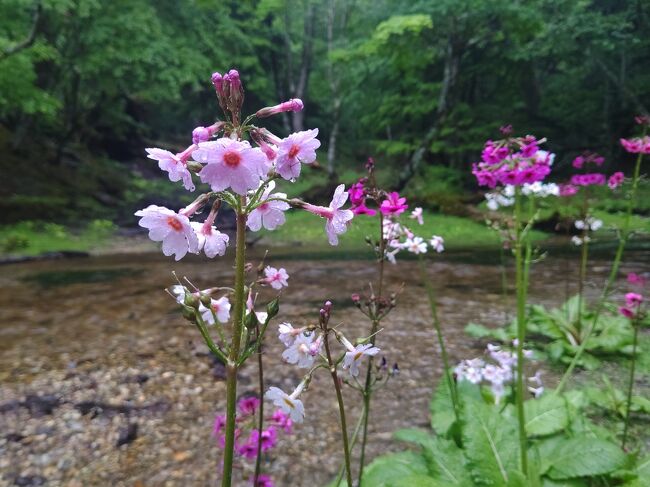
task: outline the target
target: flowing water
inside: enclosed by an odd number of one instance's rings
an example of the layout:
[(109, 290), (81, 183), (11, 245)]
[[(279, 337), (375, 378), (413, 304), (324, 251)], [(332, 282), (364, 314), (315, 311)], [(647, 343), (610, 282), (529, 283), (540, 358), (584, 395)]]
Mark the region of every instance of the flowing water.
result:
[[(157, 254), (145, 253), (5, 265), (0, 270), (0, 485), (104, 486), (217, 485), (219, 450), (211, 433), (214, 416), (225, 409), (224, 369), (212, 360), (196, 329), (182, 319), (174, 302), (162, 289), (174, 283), (170, 271), (189, 278), (200, 287), (230, 284), (233, 270), (222, 260), (208, 261), (192, 258), (176, 263)], [(442, 368), (417, 260), (387, 267), (385, 290), (399, 291), (398, 306), (386, 320), (376, 342), (390, 363), (398, 362), (401, 373), (379, 392), (372, 404), (368, 453), (370, 458), (400, 447), (390, 437), (397, 428), (428, 426), (428, 403)], [(480, 354), (486, 344), (467, 337), (462, 328), (471, 321), (492, 325), (502, 325), (513, 303), (511, 286), (504, 303), (499, 253), (471, 252), (438, 256), (426, 263), (425, 271), (434, 285), (452, 363)], [(352, 304), (350, 294), (361, 291), (377, 279), (376, 265), (370, 260), (317, 256), (300, 257), (293, 249), (275, 249), (269, 265), (285, 267), (291, 276), (281, 304), (280, 318), (299, 326), (315, 320), (324, 299), (334, 302), (333, 320), (349, 338), (367, 335), (368, 321)], [(336, 400), (329, 374), (321, 369), (304, 396), (307, 420), (284, 437), (263, 464), (278, 486), (309, 486), (325, 484), (337, 471), (341, 460)], [(576, 288), (577, 260), (575, 254), (551, 257), (532, 267), (530, 301), (547, 305), (559, 305)], [(276, 321), (270, 326), (264, 358), (266, 382), (290, 391), (298, 382), (302, 371), (281, 362), (282, 347), (275, 335)], [(586, 294), (594, 298), (608, 272), (608, 260), (597, 258), (591, 263)], [(629, 252), (621, 272), (649, 270), (650, 262), (647, 252)], [(241, 371), (240, 393), (254, 393), (258, 384), (254, 359)], [(351, 430), (360, 413), (358, 393), (348, 388), (344, 393)], [(248, 478), (249, 469), (236, 475)], [(259, 300), (272, 296), (266, 290)], [(261, 254), (252, 251), (253, 260)]]

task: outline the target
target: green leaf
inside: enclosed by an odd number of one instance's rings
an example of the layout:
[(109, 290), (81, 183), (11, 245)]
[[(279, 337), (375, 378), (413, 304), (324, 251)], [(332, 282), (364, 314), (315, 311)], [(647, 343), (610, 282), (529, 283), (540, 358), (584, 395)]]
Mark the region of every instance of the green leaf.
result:
[(553, 453), (554, 459), (547, 474), (551, 479), (560, 480), (607, 474), (621, 467), (625, 462), (626, 456), (616, 444), (595, 438), (583, 437), (564, 439), (558, 443), (557, 448)]
[(443, 481), (437, 480), (433, 478), (423, 475), (411, 475), (413, 476), (408, 476), (390, 483), (390, 487), (446, 487), (449, 485)]
[(502, 342), (506, 342), (513, 339), (505, 328), (489, 328), (483, 325), (475, 323), (469, 323), (464, 330), (469, 336), (477, 338), (493, 338)]
[(463, 411), (465, 424), (463, 431), (463, 442), (472, 478), (476, 484), (483, 485), (506, 486), (509, 480), (508, 472), (518, 468), (518, 448), (515, 418), (500, 415), (497, 409), (478, 402), (467, 402)]
[(528, 399), (524, 404), (525, 417), (526, 421), (525, 425), (527, 436), (546, 436), (562, 430), (567, 427), (569, 418), (566, 401), (563, 397), (553, 394), (547, 394), (538, 399)]
[(412, 452), (401, 452), (380, 457), (376, 459), (369, 465), (365, 468), (362, 483), (362, 487), (391, 487), (396, 482), (406, 477), (416, 475), (422, 475), (426, 476), (428, 472), (426, 462), (422, 455)]
[(635, 471), (637, 478), (627, 485), (630, 487), (650, 487), (650, 455), (638, 461), (639, 462), (634, 470)]

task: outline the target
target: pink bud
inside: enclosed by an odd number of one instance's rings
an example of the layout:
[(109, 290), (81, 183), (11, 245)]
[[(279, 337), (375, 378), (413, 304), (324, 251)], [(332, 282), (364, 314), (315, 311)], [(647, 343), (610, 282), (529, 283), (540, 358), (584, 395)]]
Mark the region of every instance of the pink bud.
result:
[(211, 135), (209, 130), (206, 127), (200, 126), (194, 129), (192, 133), (192, 139), (194, 144), (199, 144), (197, 143), (208, 141)]

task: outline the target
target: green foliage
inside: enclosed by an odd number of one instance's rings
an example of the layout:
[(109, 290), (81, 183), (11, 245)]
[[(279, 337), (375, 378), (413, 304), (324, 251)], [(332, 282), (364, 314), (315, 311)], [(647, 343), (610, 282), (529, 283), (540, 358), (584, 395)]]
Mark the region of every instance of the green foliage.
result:
[(546, 436), (561, 431), (567, 427), (569, 420), (569, 415), (565, 399), (563, 397), (555, 395), (545, 395), (538, 399), (530, 399), (524, 402), (524, 408), (526, 421), (525, 426), (527, 435), (532, 437), (537, 436)]

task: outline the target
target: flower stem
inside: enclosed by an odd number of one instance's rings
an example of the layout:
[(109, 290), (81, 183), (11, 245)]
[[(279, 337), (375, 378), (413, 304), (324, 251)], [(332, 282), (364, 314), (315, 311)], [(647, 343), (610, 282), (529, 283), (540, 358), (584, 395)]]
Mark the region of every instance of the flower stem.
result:
[[(366, 415), (364, 409), (358, 420), (354, 431), (351, 437), (349, 445), (351, 451), (355, 445)], [(341, 481), (345, 471), (345, 466), (341, 466), (335, 482), (333, 487), (339, 487)]]
[[(260, 399), (259, 408), (258, 433), (258, 441), (255, 466), (254, 480), (253, 484), (257, 487), (259, 477), (261, 470), (262, 446), (262, 436), (264, 417), (264, 386), (263, 365), (262, 346), (260, 342), (257, 348), (259, 387), (259, 395)], [(257, 341), (262, 340), (262, 335), (258, 325), (256, 328)]]
[[(365, 454), (367, 442), (370, 406), (372, 395), (372, 373), (374, 357), (370, 356), (369, 360), (363, 392), (363, 400), (364, 408), (363, 413), (361, 449), (359, 464), (359, 471), (357, 483), (360, 487), (365, 463)], [(385, 249), (386, 243), (383, 233), (383, 215), (380, 210), (378, 213), (379, 229), (379, 247), (378, 270), (377, 303), (381, 302), (383, 289), (385, 256)], [(380, 319), (373, 319), (370, 334), (370, 342), (374, 347), (376, 334), (380, 323)]]
[(521, 469), (525, 476), (528, 470), (527, 441), (525, 427), (524, 398), (524, 361), (523, 348), (525, 339), (526, 301), (526, 283), (527, 279), (525, 275), (524, 251), (523, 238), (529, 238), (522, 235), (521, 195), (520, 188), (516, 186), (515, 197), (515, 227), (516, 232), (515, 247), (516, 271), (517, 315), (517, 366), (516, 389), (516, 406), (519, 428), (520, 457)]
[(640, 170), (643, 154), (639, 153), (636, 162), (632, 182), (632, 187), (630, 192), (625, 216), (622, 227), (620, 231), (619, 242), (609, 275), (600, 297), (595, 311), (593, 320), (583, 337), (579, 347), (555, 390), (555, 394), (560, 394), (566, 385), (568, 380), (585, 350), (589, 338), (597, 326), (601, 314), (604, 308), (605, 302), (617, 277), (624, 250), (631, 235), (630, 227), (631, 219), (631, 215), (636, 203), (636, 197), (640, 175)]
[(246, 215), (243, 209), (246, 197), (242, 197), (237, 213), (236, 253), (235, 262), (234, 310), (232, 343), (226, 367), (226, 419), (222, 487), (230, 487), (232, 483), (232, 473), (234, 450), (234, 438), (236, 418), (237, 374), (238, 368), (237, 364), (239, 356), (243, 326), (243, 313), (245, 301), (244, 291), (246, 236)]
[(632, 354), (630, 368), (630, 373), (628, 385), (624, 426), (621, 448), (625, 450), (626, 443), (628, 434), (630, 415), (632, 397), (632, 393), (634, 385), (635, 366), (637, 353), (639, 324), (635, 318), (632, 323), (634, 330)]
[(336, 392), (340, 418), (345, 463), (346, 477), (348, 487), (353, 487), (351, 470), (350, 453), (348, 440), (346, 418), (344, 405), (340, 382), (338, 377), (336, 365), (332, 358), (329, 343), (329, 339), (327, 329), (324, 334), (324, 344), (329, 367)]
[(420, 268), (422, 280), (426, 288), (432, 315), (433, 323), (440, 349), (444, 369), (445, 381), (448, 387), (456, 420), (460, 425), (460, 416), (459, 403), (456, 385), (451, 375), (449, 360), (441, 327), (437, 311), (437, 306), (434, 289), (425, 273), (425, 264), (424, 259), (420, 256)]

